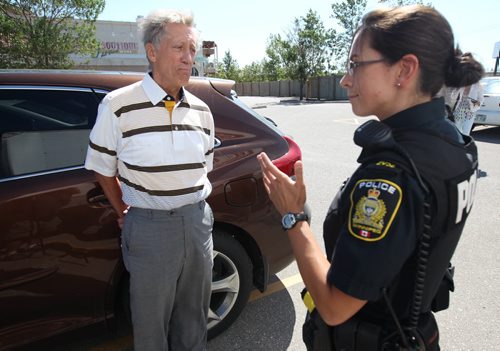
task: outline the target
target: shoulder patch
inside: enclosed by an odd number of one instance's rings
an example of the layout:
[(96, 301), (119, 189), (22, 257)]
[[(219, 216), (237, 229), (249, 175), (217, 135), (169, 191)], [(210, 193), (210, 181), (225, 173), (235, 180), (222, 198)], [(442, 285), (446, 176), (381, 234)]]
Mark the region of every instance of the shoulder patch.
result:
[(359, 239), (366, 241), (377, 241), (383, 239), (388, 231), (400, 207), (402, 199), (402, 192), (400, 187), (396, 184), (390, 181), (383, 179), (362, 179), (357, 181), (350, 194), (350, 205), (348, 227), (350, 234)]

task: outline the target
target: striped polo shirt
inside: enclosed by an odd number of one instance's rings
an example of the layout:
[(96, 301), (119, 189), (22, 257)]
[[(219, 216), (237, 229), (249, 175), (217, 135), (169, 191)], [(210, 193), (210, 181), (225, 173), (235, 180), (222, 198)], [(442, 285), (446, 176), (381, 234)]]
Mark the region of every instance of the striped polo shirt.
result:
[(90, 134), (90, 140), (85, 164), (85, 168), (109, 177), (117, 176), (120, 181), (124, 203), (133, 207), (169, 210), (206, 199), (212, 190), (207, 174), (212, 168), (215, 129), (212, 114), (205, 103), (183, 88), (183, 98), (174, 106), (171, 118), (162, 100), (167, 94), (147, 73), (142, 81), (113, 91), (106, 95), (99, 107), (96, 123)]

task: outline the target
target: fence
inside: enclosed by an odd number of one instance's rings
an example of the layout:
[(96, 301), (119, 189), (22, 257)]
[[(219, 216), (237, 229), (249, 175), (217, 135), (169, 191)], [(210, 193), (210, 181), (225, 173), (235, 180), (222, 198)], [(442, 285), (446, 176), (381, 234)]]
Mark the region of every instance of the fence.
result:
[[(300, 82), (295, 80), (284, 80), (282, 81), (260, 82), (250, 82), (236, 83), (235, 88), (236, 93), (241, 96), (265, 96), (288, 97), (300, 97)], [(303, 92), (305, 99), (329, 100), (331, 101), (348, 99), (346, 90), (340, 86), (340, 81), (343, 76), (328, 76), (311, 78), (307, 82), (304, 88)]]

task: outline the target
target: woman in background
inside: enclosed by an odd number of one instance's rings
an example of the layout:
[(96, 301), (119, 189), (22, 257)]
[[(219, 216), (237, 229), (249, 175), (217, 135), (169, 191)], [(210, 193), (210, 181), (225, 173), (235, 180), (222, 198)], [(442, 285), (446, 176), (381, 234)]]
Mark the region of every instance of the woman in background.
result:
[(473, 125), (476, 113), (484, 100), (482, 87), (479, 81), (484, 76), (484, 69), (482, 65), (474, 59), (471, 53), (463, 53), (457, 48), (456, 53), (460, 58), (460, 65), (461, 69), (455, 74), (453, 74), (445, 81), (445, 85), (438, 94), (438, 96), (444, 96), (446, 106), (448, 113), (449, 119), (453, 121), (461, 133), (465, 135), (469, 135)]
[(456, 94), (456, 98), (458, 102), (453, 112), (455, 124), (461, 133), (465, 135), (469, 135), (473, 125), (477, 111), (480, 107), (484, 99), (482, 85), (477, 81), (476, 83), (464, 87), (457, 90)]

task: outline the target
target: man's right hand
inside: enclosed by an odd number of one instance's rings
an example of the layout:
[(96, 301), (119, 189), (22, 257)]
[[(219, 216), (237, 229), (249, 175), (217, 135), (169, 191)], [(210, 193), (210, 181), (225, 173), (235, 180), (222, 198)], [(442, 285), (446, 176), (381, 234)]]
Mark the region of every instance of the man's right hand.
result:
[(118, 225), (120, 229), (123, 229), (124, 221), (124, 219), (128, 211), (129, 207), (127, 206), (125, 210), (123, 210), (121, 214), (119, 214), (117, 221)]

